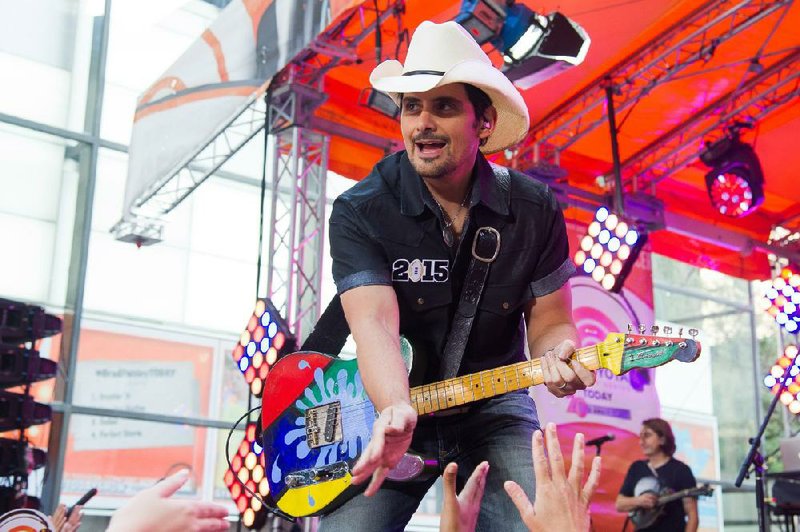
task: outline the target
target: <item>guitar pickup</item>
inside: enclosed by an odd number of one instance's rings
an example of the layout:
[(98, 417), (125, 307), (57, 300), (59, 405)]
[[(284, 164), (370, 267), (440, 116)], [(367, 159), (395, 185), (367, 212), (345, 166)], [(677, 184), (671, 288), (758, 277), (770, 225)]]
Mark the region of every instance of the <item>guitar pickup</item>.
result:
[(341, 407), (341, 403), (337, 401), (331, 403), (308, 409), (305, 416), (305, 426), (307, 443), (310, 449), (316, 448), (342, 441), (343, 437), (342, 428)]
[(287, 487), (292, 488), (297, 488), (320, 483), (341, 478), (345, 476), (349, 471), (349, 467), (347, 462), (337, 462), (330, 465), (318, 468), (312, 468), (285, 475), (284, 480)]

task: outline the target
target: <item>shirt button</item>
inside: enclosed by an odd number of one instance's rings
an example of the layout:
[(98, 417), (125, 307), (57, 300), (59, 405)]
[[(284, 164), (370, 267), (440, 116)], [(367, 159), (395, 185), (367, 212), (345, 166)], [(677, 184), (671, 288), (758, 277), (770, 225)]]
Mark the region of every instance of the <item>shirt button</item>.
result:
[(417, 300), (417, 304), (419, 305), (423, 305), (425, 302), (424, 298), (418, 298)]
[(507, 302), (505, 302), (502, 304), (502, 308), (505, 310), (508, 310), (510, 306), (511, 305)]

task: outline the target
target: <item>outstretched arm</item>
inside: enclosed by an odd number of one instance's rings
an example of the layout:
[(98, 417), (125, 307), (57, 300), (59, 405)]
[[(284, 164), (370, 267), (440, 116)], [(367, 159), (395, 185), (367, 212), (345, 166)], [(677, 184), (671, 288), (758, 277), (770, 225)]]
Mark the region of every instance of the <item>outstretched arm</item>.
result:
[(346, 318), (357, 346), (358, 367), (366, 390), (376, 409), (380, 414), (373, 427), (372, 438), (353, 470), (353, 483), (358, 484), (371, 477), (371, 481), (364, 494), (370, 496), (377, 492), (388, 473), (400, 460), (409, 447), (417, 419), (417, 414), (410, 404), (407, 370), (400, 351), (399, 334), (399, 313), (396, 295), (391, 286), (377, 285), (355, 287), (343, 293), (341, 299)]

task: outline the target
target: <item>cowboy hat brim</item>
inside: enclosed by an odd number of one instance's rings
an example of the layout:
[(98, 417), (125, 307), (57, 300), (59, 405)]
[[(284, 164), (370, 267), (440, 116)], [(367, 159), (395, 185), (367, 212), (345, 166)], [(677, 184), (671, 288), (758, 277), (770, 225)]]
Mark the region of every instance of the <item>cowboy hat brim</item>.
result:
[(426, 92), (436, 87), (453, 83), (464, 83), (472, 85), (486, 92), (497, 112), (497, 127), (481, 149), (485, 153), (492, 153), (515, 145), (526, 136), (529, 126), (529, 114), (524, 100), (519, 92), (502, 72), (485, 62), (476, 60), (465, 60), (454, 65), (442, 75), (425, 73), (403, 74), (403, 66), (397, 60), (388, 60), (377, 66), (370, 75), (370, 82), (374, 88), (388, 94), (400, 106), (400, 94), (416, 92)]

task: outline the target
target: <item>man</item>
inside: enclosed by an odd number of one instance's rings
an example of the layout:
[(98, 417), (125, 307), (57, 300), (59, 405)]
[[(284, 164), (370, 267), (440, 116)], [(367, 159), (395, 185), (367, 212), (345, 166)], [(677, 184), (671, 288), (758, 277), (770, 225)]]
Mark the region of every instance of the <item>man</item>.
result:
[(459, 464), (459, 484), (484, 460), (490, 466), (477, 530), (526, 530), (510, 499), (503, 492), (503, 481), (513, 480), (533, 499), (535, 486), (531, 456), (531, 435), (539, 427), (534, 403), (525, 391), (507, 393), (463, 407), (419, 418), (410, 401), (408, 380), (400, 348), (401, 333), (416, 349), (412, 379), (418, 384), (442, 381), (449, 363), (443, 356), (449, 336), (466, 333), (450, 329), (473, 254), (473, 240), (479, 226), (498, 230), (500, 246), (488, 274), (457, 373), (464, 375), (525, 360), (525, 333), (531, 356), (541, 357), (544, 382), (552, 394), (562, 398), (594, 383), (595, 375), (577, 362), (567, 363), (577, 341), (567, 281), (573, 272), (563, 217), (556, 199), (546, 186), (522, 174), (491, 166), (482, 155), (511, 147), (523, 138), (529, 126), (528, 112), (522, 97), (464, 29), (454, 22), (436, 24), (425, 21), (415, 30), (404, 65), (392, 59), (377, 66), (369, 77), (374, 88), (388, 93), (401, 108), (400, 123), (405, 149), (380, 161), (369, 176), (337, 199), (329, 222), (333, 275), (357, 349), (359, 370), (367, 392), (380, 415), (374, 426), (372, 438), (352, 472), (355, 484), (371, 479), (365, 491), (321, 520), (321, 530), (401, 530), (434, 480), (401, 484), (382, 481), (410, 447), (445, 464), (451, 460)]
[[(638, 509), (649, 511), (657, 507), (658, 494), (665, 490), (675, 492), (696, 487), (696, 481), (690, 468), (684, 463), (672, 457), (676, 449), (674, 436), (669, 424), (664, 419), (654, 418), (644, 421), (640, 433), (640, 445), (646, 458), (635, 462), (630, 466), (616, 501), (616, 510), (622, 512), (630, 512)], [(665, 504), (662, 513), (651, 526), (638, 530), (673, 532), (677, 531), (694, 532), (698, 529), (697, 499), (693, 497), (686, 497)]]

